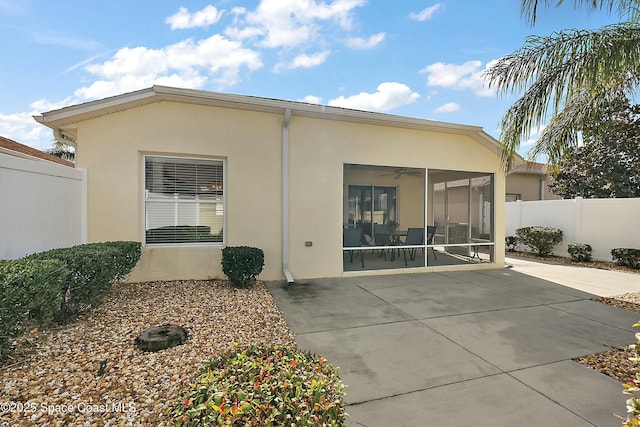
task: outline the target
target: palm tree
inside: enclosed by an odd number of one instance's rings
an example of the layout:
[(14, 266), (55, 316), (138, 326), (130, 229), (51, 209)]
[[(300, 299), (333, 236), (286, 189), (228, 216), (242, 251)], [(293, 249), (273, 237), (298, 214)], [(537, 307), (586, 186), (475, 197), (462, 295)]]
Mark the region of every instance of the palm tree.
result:
[[(577, 145), (579, 133), (586, 123), (597, 117), (610, 103), (623, 97), (631, 98), (640, 85), (640, 0), (574, 0), (574, 5), (586, 7), (590, 11), (597, 10), (616, 11), (622, 21), (596, 30), (564, 30), (548, 36), (531, 36), (526, 39), (523, 47), (501, 59), (485, 73), (490, 87), (495, 87), (500, 95), (522, 93), (521, 97), (507, 110), (501, 121), (502, 161), (508, 170), (521, 142), (527, 140), (533, 131), (545, 126), (536, 144), (529, 153), (529, 157), (534, 158), (539, 154), (547, 154), (549, 163), (556, 164), (567, 147)], [(522, 14), (531, 25), (535, 24), (539, 3), (543, 2), (547, 7), (553, 0), (522, 0)], [(555, 5), (563, 4), (563, 0), (554, 0)]]
[(45, 152), (60, 158), (71, 162), (75, 162), (75, 151), (70, 148), (70, 146), (60, 141), (54, 141), (51, 147), (44, 150)]

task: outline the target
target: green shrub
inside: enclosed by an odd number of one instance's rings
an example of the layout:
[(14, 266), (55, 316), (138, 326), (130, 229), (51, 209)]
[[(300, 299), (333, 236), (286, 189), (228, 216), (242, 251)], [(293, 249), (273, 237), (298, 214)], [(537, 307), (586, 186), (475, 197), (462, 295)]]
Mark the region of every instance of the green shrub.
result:
[(12, 339), (21, 334), (29, 323), (34, 322), (39, 325), (45, 325), (50, 322), (59, 311), (63, 300), (63, 290), (67, 283), (68, 271), (62, 261), (54, 260), (19, 259), (0, 261), (0, 353), (3, 357), (11, 350)]
[(133, 241), (109, 241), (111, 242), (95, 243), (82, 245), (82, 247), (101, 250), (102, 249), (109, 253), (112, 261), (113, 277), (113, 282), (119, 282), (127, 278), (127, 277), (139, 261), (141, 254), (141, 243)]
[(65, 298), (59, 313), (59, 320), (74, 316), (86, 310), (99, 304), (110, 288), (112, 284), (125, 278), (138, 261), (141, 251), (140, 242), (106, 242), (80, 245), (68, 248), (55, 249), (40, 253), (29, 255), (28, 259), (41, 260), (54, 259), (62, 261), (69, 271), (68, 286), (63, 290)]
[(611, 250), (612, 258), (618, 262), (619, 264), (628, 266), (635, 269), (640, 269), (640, 249), (628, 248), (615, 248)]
[(175, 403), (169, 410), (177, 426), (342, 426), (344, 422), (343, 385), (335, 369), (323, 358), (304, 352), (275, 346), (270, 348), (252, 347), (248, 349), (236, 351), (213, 360), (201, 371), (193, 383), (183, 386)]
[(535, 252), (540, 255), (546, 255), (551, 253), (554, 245), (562, 241), (563, 234), (561, 230), (552, 227), (534, 226), (527, 227), (516, 229), (517, 242), (530, 247)]
[(506, 236), (505, 238), (505, 242), (507, 250), (510, 251), (514, 251), (518, 243), (518, 241), (516, 237), (514, 236)]
[(264, 266), (264, 252), (259, 248), (244, 246), (238, 246), (236, 247), (225, 247), (222, 251), (222, 270), (232, 284), (237, 287), (246, 287), (252, 284), (255, 280), (257, 276), (261, 273)]
[(592, 261), (592, 246), (588, 244), (578, 243), (572, 243), (568, 245), (568, 252), (573, 260), (581, 262), (582, 261)]

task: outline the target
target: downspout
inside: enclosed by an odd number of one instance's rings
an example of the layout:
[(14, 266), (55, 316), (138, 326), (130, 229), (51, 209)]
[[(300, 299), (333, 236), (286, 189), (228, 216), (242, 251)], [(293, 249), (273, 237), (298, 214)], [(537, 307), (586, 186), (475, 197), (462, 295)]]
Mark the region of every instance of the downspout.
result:
[(291, 109), (287, 108), (284, 112), (284, 118), (282, 126), (282, 241), (283, 263), (283, 272), (288, 284), (294, 284), (294, 279), (289, 269), (289, 125), (291, 117)]

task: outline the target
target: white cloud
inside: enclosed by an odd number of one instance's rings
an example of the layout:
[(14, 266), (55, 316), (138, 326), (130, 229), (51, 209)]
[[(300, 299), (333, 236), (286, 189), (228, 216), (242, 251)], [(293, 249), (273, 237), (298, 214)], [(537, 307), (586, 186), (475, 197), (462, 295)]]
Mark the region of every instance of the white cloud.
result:
[(440, 9), (441, 5), (442, 4), (438, 3), (434, 5), (426, 8), (419, 12), (411, 12), (409, 16), (412, 19), (421, 22), (425, 21), (430, 19), (437, 10)]
[(310, 95), (306, 96), (300, 101), (312, 104), (322, 104), (323, 98), (318, 96)]
[(14, 140), (17, 142), (40, 149), (45, 149), (50, 147), (53, 141), (53, 135), (50, 129), (36, 123), (32, 116), (40, 113), (34, 111), (32, 112), (26, 112), (10, 114), (4, 114), (0, 113), (0, 135)]
[(103, 63), (87, 66), (86, 70), (99, 78), (94, 83), (77, 91), (75, 95), (82, 99), (100, 98), (149, 86), (155, 83), (191, 88), (199, 88), (208, 83), (213, 83), (221, 88), (235, 84), (240, 80), (240, 69), (246, 68), (252, 71), (260, 69), (263, 65), (258, 52), (242, 47), (241, 43), (229, 40), (217, 34), (198, 41), (187, 39), (160, 49), (152, 49), (144, 47), (122, 48), (109, 60)]
[(14, 140), (18, 142), (39, 149), (45, 149), (50, 148), (53, 142), (53, 133), (50, 129), (36, 122), (33, 117), (47, 111), (62, 108), (78, 101), (70, 97), (68, 97), (63, 100), (54, 103), (44, 99), (35, 101), (29, 105), (31, 111), (27, 112), (21, 112), (10, 114), (4, 114), (0, 113), (0, 135)]
[(430, 65), (419, 71), (427, 74), (427, 85), (458, 90), (472, 90), (477, 96), (494, 96), (495, 92), (489, 89), (484, 79), (483, 74), (486, 69), (496, 62), (491, 60), (483, 69), (481, 61), (476, 60), (466, 62), (462, 64), (449, 64), (438, 62)]
[(219, 10), (210, 4), (203, 9), (192, 14), (184, 7), (180, 7), (178, 12), (175, 14), (166, 18), (165, 22), (170, 25), (172, 30), (177, 29), (187, 29), (197, 27), (202, 27), (214, 24), (218, 22), (224, 14), (224, 10)]
[(351, 26), (351, 12), (357, 7), (363, 6), (366, 2), (365, 0), (335, 0), (331, 3), (319, 3), (315, 0), (262, 0), (255, 11), (249, 11), (239, 8), (234, 10), (236, 17), (236, 22), (224, 31), (227, 36), (242, 40), (249, 38), (255, 38), (260, 46), (271, 48), (300, 46), (308, 43), (318, 38), (322, 31), (322, 23), (335, 22), (344, 30), (348, 30)]
[[(286, 68), (290, 69), (314, 67), (325, 62), (331, 53), (330, 47), (337, 42), (344, 43), (355, 49), (373, 48), (387, 37), (384, 32), (361, 38), (351, 35), (355, 11), (366, 4), (367, 0), (259, 0), (254, 8), (229, 7), (227, 11), (210, 6), (192, 11), (182, 6), (164, 21), (173, 29), (185, 29), (218, 24), (224, 16), (229, 22), (224, 31), (225, 36), (219, 34), (203, 39), (187, 39), (167, 46), (153, 47), (142, 46), (121, 48), (115, 51), (104, 52), (69, 66), (65, 73), (82, 68), (89, 73), (83, 86), (76, 90), (71, 97), (55, 104), (45, 100), (39, 101), (37, 111), (10, 115), (0, 115), (0, 133), (34, 146), (51, 140), (50, 131), (33, 120), (32, 115), (69, 105), (128, 92), (157, 84), (190, 88), (216, 87), (221, 90), (242, 80), (243, 74), (260, 69), (264, 66), (260, 50), (264, 48), (276, 48), (280, 61), (275, 70)], [(419, 95), (400, 83), (383, 83), (375, 93), (335, 99), (354, 108), (365, 108), (386, 111), (397, 106), (415, 102)], [(41, 37), (44, 41), (75, 48), (95, 51), (102, 48), (91, 40), (58, 37), (54, 34)], [(305, 98), (306, 102), (321, 103), (323, 98), (311, 96)]]
[(346, 43), (347, 47), (354, 49), (370, 49), (376, 46), (384, 40), (386, 35), (384, 32), (380, 32), (371, 36), (367, 39), (361, 38), (351, 38), (347, 39)]
[(78, 101), (73, 99), (72, 97), (68, 97), (63, 100), (57, 102), (53, 102), (46, 99), (37, 100), (31, 103), (30, 106), (32, 110), (37, 112), (38, 115), (43, 112), (45, 112), (65, 107)]
[(460, 105), (454, 102), (448, 102), (438, 107), (432, 111), (436, 114), (445, 113), (450, 113), (458, 111), (461, 109)]
[(291, 69), (302, 68), (311, 68), (319, 65), (325, 62), (330, 53), (331, 52), (327, 50), (310, 55), (305, 54), (301, 54), (297, 56), (291, 61), (288, 63), (280, 63), (275, 66), (274, 69), (275, 72), (279, 72), (283, 68)]
[(352, 96), (347, 97), (341, 96), (335, 99), (329, 100), (329, 105), (347, 108), (374, 111), (379, 111), (384, 112), (392, 110), (398, 107), (410, 104), (416, 101), (420, 96), (418, 93), (414, 92), (405, 84), (394, 82), (384, 82), (379, 85), (375, 93), (367, 93), (363, 92)]

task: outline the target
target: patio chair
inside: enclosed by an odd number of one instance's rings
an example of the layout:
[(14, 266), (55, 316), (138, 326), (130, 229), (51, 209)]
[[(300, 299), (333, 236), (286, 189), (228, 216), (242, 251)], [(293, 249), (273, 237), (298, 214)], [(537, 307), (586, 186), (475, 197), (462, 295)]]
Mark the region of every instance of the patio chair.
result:
[[(347, 248), (350, 247), (360, 247), (363, 237), (363, 228), (348, 228), (343, 230), (343, 247)], [(353, 263), (353, 258), (354, 250), (349, 250), (350, 262)], [(362, 267), (364, 269), (363, 251), (360, 251)]]
[[(377, 246), (392, 246), (391, 235), (389, 234), (391, 230), (390, 225), (386, 224), (375, 224), (375, 241)], [(378, 256), (384, 256), (385, 261), (387, 260), (386, 253), (387, 249), (381, 249)]]
[[(419, 245), (424, 244), (424, 228), (408, 228), (407, 235), (405, 240), (404, 245)], [(407, 260), (406, 253), (409, 252), (411, 261), (415, 260), (416, 248), (403, 248), (403, 254), (406, 267), (408, 264)]]
[[(429, 245), (433, 245), (433, 243), (434, 237), (436, 233), (437, 228), (434, 224), (434, 226), (427, 226), (427, 235), (426, 244)], [(435, 250), (433, 246), (431, 246), (432, 252), (434, 256), (435, 260), (437, 260), (437, 258)]]

